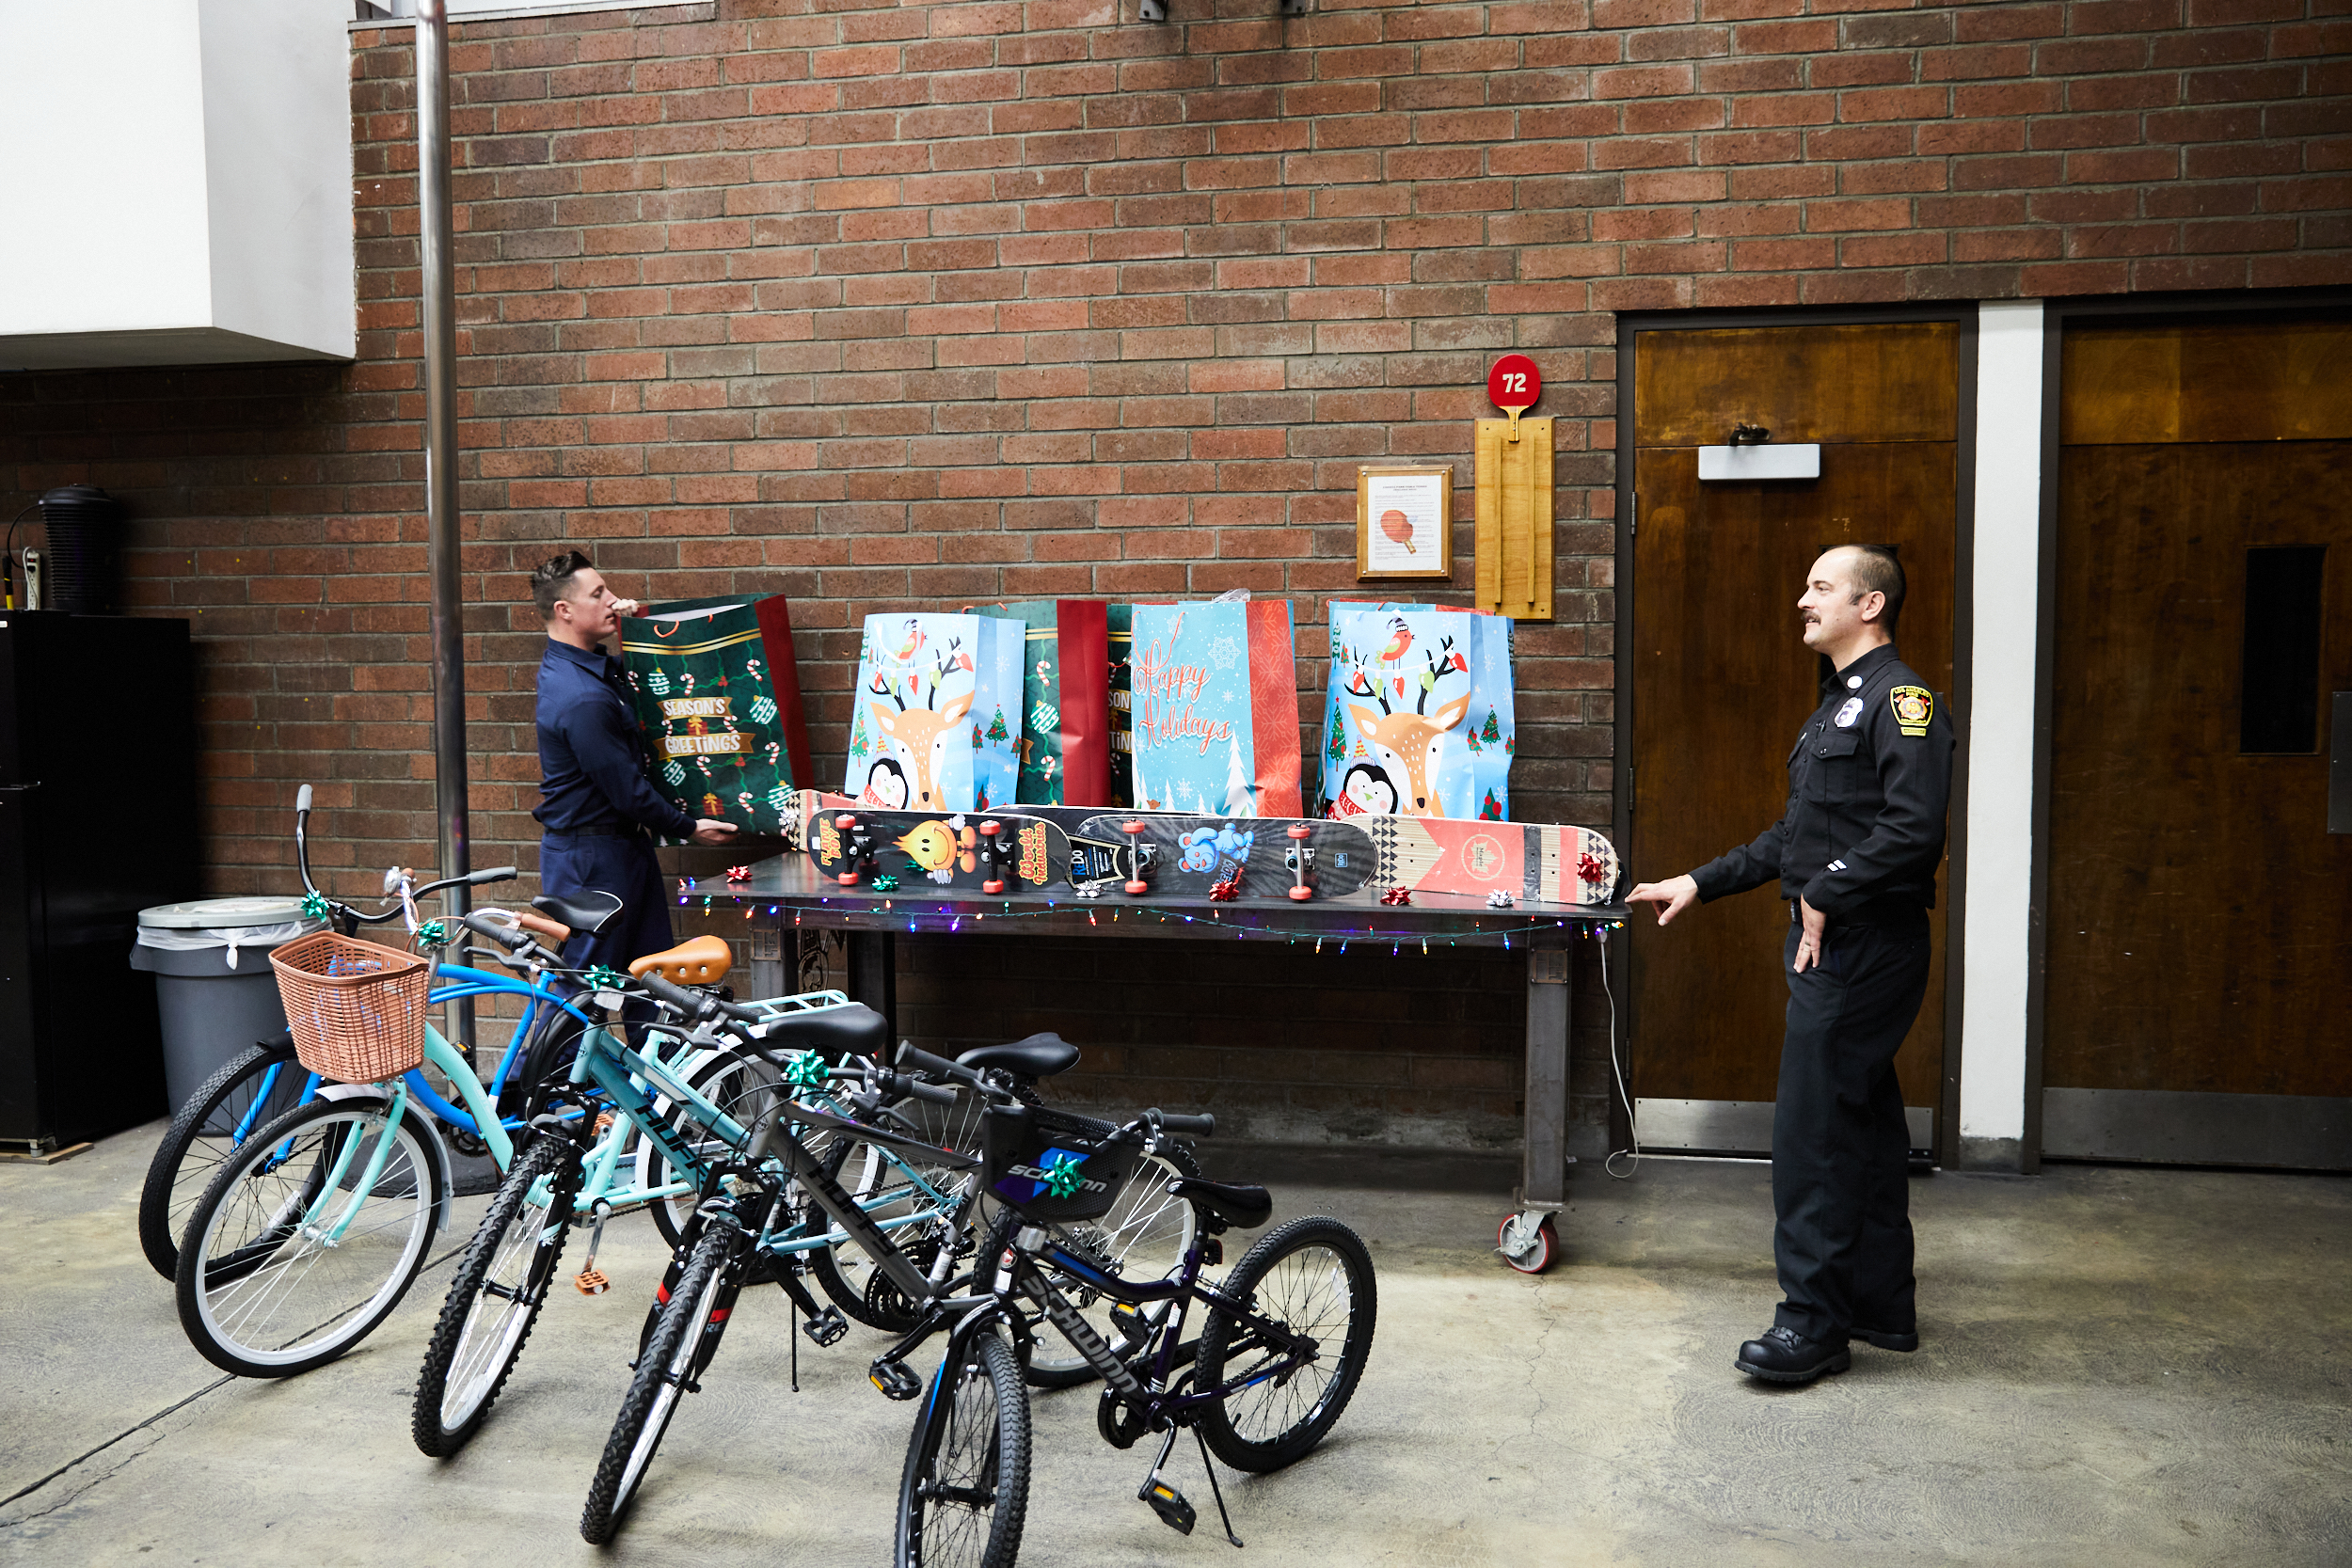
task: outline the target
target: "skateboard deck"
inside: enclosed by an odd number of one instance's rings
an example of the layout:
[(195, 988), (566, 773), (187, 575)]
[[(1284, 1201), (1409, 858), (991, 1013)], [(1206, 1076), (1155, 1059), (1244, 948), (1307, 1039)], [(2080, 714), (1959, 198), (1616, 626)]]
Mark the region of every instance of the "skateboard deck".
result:
[(1053, 823), (1012, 813), (930, 814), (878, 811), (849, 806), (811, 812), (804, 832), (805, 851), (819, 872), (845, 886), (861, 885), (882, 892), (949, 888), (990, 895), (1018, 893), (1060, 880), (1072, 854), (1067, 834)]
[(1572, 826), (1373, 815), (1359, 819), (1375, 845), (1374, 880), (1377, 886), (1477, 895), (1502, 891), (1514, 898), (1561, 904), (1598, 905), (1608, 903), (1621, 874), (1615, 849), (1602, 834)]
[[(1148, 850), (1141, 879), (1152, 894), (1201, 895), (1239, 876), (1233, 891), (1240, 897), (1281, 899), (1340, 896), (1359, 889), (1373, 870), (1374, 850), (1371, 839), (1355, 825), (1314, 819), (1205, 816), (1177, 814), (1127, 814), (1098, 812), (1070, 834), (1072, 885), (1123, 892), (1131, 879), (1134, 845)], [(1308, 857), (1302, 870), (1290, 864), (1293, 852), (1303, 847)], [(1122, 831), (1129, 822), (1142, 825), (1137, 834)]]

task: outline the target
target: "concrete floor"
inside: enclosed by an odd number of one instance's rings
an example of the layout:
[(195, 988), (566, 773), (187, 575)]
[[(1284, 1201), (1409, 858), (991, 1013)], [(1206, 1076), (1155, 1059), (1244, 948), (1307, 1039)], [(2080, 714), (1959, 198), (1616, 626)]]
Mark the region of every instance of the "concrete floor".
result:
[[(1205, 1532), (1178, 1538), (1134, 1500), (1146, 1455), (1112, 1451), (1094, 1435), (1091, 1390), (1039, 1395), (1027, 1564), (2338, 1564), (2352, 1561), (2352, 1182), (2327, 1178), (2062, 1167), (2036, 1180), (1939, 1176), (1916, 1181), (1924, 1351), (1907, 1357), (1857, 1348), (1851, 1372), (1802, 1390), (1770, 1390), (1731, 1371), (1736, 1343), (1770, 1321), (1768, 1177), (1757, 1164), (1647, 1162), (1630, 1182), (1580, 1171), (1563, 1265), (1538, 1280), (1508, 1274), (1488, 1249), (1510, 1171), (1496, 1162), (1210, 1148), (1211, 1173), (1274, 1183), (1279, 1213), (1337, 1212), (1370, 1239), (1381, 1270), (1379, 1333), (1364, 1386), (1326, 1447), (1282, 1475), (1228, 1482), (1245, 1558)], [(135, 1195), (160, 1123), (56, 1167), (0, 1165), (0, 1562), (56, 1564), (592, 1563), (574, 1526), (661, 1257), (648, 1223), (608, 1236), (609, 1296), (556, 1296), (488, 1427), (456, 1461), (426, 1461), (407, 1441), (408, 1393), (451, 1265), (440, 1262), (360, 1352), (286, 1384), (222, 1380), (183, 1339), (167, 1284), (148, 1271), (133, 1238)], [(801, 1355), (802, 1393), (787, 1388), (785, 1303), (765, 1291), (748, 1301), (704, 1392), (688, 1402), (610, 1560), (620, 1563), (882, 1563), (910, 1412), (879, 1398), (862, 1378), (874, 1335)], [(1209, 1513), (1194, 1456), (1177, 1478)]]

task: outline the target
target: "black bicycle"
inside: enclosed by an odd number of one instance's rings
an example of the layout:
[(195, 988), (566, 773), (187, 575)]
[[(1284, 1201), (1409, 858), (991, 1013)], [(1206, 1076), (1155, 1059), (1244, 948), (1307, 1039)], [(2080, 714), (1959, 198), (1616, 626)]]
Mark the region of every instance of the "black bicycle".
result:
[[(1280, 1469), (1313, 1449), (1344, 1411), (1361, 1377), (1375, 1326), (1376, 1291), (1371, 1255), (1352, 1228), (1328, 1216), (1293, 1219), (1263, 1237), (1221, 1282), (1203, 1277), (1222, 1258), (1221, 1232), (1264, 1226), (1273, 1210), (1266, 1189), (1179, 1176), (1165, 1186), (1198, 1220), (1180, 1263), (1157, 1278), (1093, 1254), (1086, 1228), (1110, 1209), (1136, 1167), (1179, 1133), (1214, 1133), (1214, 1117), (1148, 1113), (1118, 1128), (1025, 1103), (958, 1064), (903, 1046), (896, 1066), (967, 1085), (991, 1099), (983, 1128), (982, 1190), (1004, 1205), (978, 1250), (971, 1297), (935, 1301), (917, 1328), (876, 1363), (876, 1382), (929, 1336), (946, 1328), (949, 1341), (910, 1439), (898, 1502), (895, 1561), (902, 1568), (952, 1564), (1009, 1568), (1018, 1554), (1027, 1498), (1030, 1423), (1022, 1369), (1047, 1324), (1104, 1381), (1096, 1420), (1104, 1440), (1124, 1450), (1151, 1433), (1163, 1438), (1137, 1495), (1168, 1526), (1189, 1535), (1197, 1512), (1167, 1475), (1179, 1432), (1193, 1431), (1229, 1542), (1238, 1546), (1210, 1457), (1251, 1473)], [(1107, 1301), (1115, 1344), (1094, 1330), (1071, 1298), (1074, 1285)], [(1184, 1338), (1199, 1307), (1199, 1338)]]

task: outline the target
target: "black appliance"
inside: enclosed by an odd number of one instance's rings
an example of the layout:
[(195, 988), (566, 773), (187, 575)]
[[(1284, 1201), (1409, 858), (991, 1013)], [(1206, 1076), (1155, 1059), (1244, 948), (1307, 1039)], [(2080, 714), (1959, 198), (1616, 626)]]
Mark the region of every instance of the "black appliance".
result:
[(167, 1111), (154, 986), (128, 967), (140, 909), (193, 897), (199, 892), (194, 680), (186, 621), (16, 610), (0, 613), (0, 1149), (40, 1152), (143, 1123)]

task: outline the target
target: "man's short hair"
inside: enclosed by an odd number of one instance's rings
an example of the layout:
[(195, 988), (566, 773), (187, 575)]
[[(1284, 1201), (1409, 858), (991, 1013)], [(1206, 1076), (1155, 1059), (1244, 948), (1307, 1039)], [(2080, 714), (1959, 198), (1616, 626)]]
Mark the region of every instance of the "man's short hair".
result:
[(584, 554), (575, 549), (551, 558), (534, 569), (530, 578), (533, 599), (544, 620), (552, 621), (556, 603), (568, 596), (578, 573), (592, 568), (592, 563)]
[(1890, 635), (1896, 630), (1907, 591), (1906, 576), (1898, 555), (1899, 546), (1884, 544), (1853, 544), (1843, 546), (1853, 553), (1852, 578), (1855, 599), (1874, 591), (1885, 595), (1884, 607), (1878, 622)]

